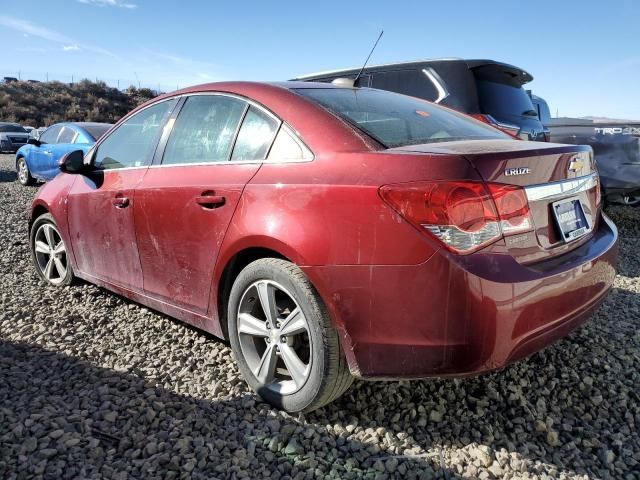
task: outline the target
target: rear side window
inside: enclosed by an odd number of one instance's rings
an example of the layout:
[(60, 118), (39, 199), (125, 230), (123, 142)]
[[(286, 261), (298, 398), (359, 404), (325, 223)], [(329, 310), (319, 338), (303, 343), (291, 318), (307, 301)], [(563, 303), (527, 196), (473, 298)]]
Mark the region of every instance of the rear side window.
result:
[(244, 160), (264, 160), (275, 135), (279, 122), (272, 117), (252, 106), (247, 112), (239, 132), (234, 148), (231, 160), (241, 161)]
[(371, 86), (374, 88), (400, 93), (421, 98), (432, 101), (438, 100), (439, 96), (438, 91), (429, 77), (421, 70), (406, 70), (402, 71), (398, 71), (378, 72), (374, 73)]
[(296, 139), (293, 134), (289, 132), (287, 128), (283, 126), (279, 131), (273, 143), (267, 159), (270, 162), (280, 162), (303, 161), (311, 160), (313, 156), (306, 146)]
[(23, 126), (17, 125), (10, 125), (4, 124), (6, 125), (0, 125), (0, 133), (27, 133), (27, 130), (22, 127)]
[(370, 89), (322, 88), (297, 89), (298, 93), (318, 103), (372, 137), (386, 147), (394, 147), (419, 144), (474, 139), (510, 139), (507, 135), (467, 116), (422, 100), (386, 91)]
[(220, 95), (196, 95), (187, 99), (178, 116), (167, 143), (163, 158), (162, 164), (185, 164), (221, 162), (229, 160), (234, 139), (241, 120), (247, 107), (247, 103), (235, 98)]
[(96, 153), (96, 166), (103, 169), (108, 169), (145, 166), (149, 164), (162, 129), (170, 111), (175, 103), (175, 99), (161, 102), (146, 108), (135, 114), (117, 127), (99, 146)]
[(73, 129), (66, 126), (63, 126), (59, 134), (57, 140), (56, 144), (57, 143), (61, 144), (72, 143), (76, 134), (76, 133)]

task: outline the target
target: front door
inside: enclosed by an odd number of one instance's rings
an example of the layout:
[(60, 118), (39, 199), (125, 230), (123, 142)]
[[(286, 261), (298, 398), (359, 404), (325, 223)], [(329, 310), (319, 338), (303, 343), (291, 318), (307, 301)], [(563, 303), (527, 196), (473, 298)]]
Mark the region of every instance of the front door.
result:
[(255, 175), (267, 153), (279, 124), (273, 116), (239, 99), (223, 95), (196, 95), (187, 98), (176, 120), (166, 144), (160, 165), (151, 167), (138, 188), (136, 195), (135, 219), (140, 257), (144, 278), (144, 290), (149, 295), (197, 313), (207, 312), (214, 267), (219, 249), (245, 185)]
[(68, 195), (68, 220), (72, 238), (73, 251), (79, 273), (92, 277), (132, 290), (142, 291), (142, 273), (137, 248), (133, 212), (136, 201), (136, 188), (144, 177), (152, 158), (164, 124), (175, 103), (174, 99), (158, 103), (143, 109), (127, 119), (98, 144), (93, 154), (95, 171), (77, 178)]

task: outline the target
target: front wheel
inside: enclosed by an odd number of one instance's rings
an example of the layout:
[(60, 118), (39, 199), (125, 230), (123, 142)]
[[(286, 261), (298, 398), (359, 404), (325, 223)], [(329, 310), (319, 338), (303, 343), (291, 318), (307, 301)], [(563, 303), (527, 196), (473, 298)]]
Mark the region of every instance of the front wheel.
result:
[(57, 226), (53, 218), (50, 214), (43, 214), (36, 219), (31, 227), (30, 236), (30, 243), (32, 259), (37, 272), (40, 278), (49, 285), (56, 286), (63, 286), (70, 285), (75, 278), (67, 254), (67, 248), (61, 236)]
[(353, 381), (346, 362), (336, 331), (331, 324), (329, 316), (321, 299), (302, 271), (295, 264), (279, 259), (270, 258), (257, 260), (246, 267), (235, 280), (230, 295), (228, 313), (229, 337), (240, 370), (250, 387), (268, 402), (279, 408), (290, 412), (311, 411), (333, 401), (345, 392)]
[(32, 177), (25, 159), (21, 156), (17, 161), (17, 166), (16, 164), (17, 169), (18, 179), (20, 183), (24, 186), (32, 185), (35, 183), (35, 179)]

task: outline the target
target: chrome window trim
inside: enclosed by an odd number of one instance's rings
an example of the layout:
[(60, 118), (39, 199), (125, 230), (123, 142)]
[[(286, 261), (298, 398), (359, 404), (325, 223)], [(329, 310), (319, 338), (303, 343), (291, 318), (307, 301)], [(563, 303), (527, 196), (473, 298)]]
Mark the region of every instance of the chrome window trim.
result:
[(588, 175), (576, 178), (543, 184), (532, 185), (525, 187), (525, 192), (528, 200), (532, 201), (547, 200), (569, 196), (589, 190), (597, 185), (597, 173), (595, 172)]
[[(239, 161), (229, 160), (222, 162), (209, 162), (187, 163), (165, 164), (161, 163), (130, 167), (124, 167), (96, 170), (102, 172), (113, 171), (130, 170), (144, 168), (163, 168), (195, 166), (233, 165), (246, 164), (259, 164), (263, 163), (276, 164), (301, 163), (311, 162), (315, 159), (315, 155), (312, 151), (293, 129), (285, 122), (268, 109), (255, 101), (246, 97), (236, 94), (224, 92), (194, 92), (180, 94), (146, 106), (135, 113), (140, 112), (150, 107), (166, 101), (176, 100), (176, 106), (181, 98), (202, 95), (219, 95), (232, 97), (245, 102), (250, 106), (253, 106), (274, 119), (274, 120), (279, 123), (267, 154), (267, 158), (259, 160), (243, 160)], [(300, 146), (305, 151), (310, 155), (310, 158), (297, 160), (267, 160), (274, 141), (281, 129), (285, 129)], [(86, 158), (95, 153), (100, 144), (95, 143), (85, 156)], [(163, 127), (163, 129), (167, 127), (171, 118), (169, 118)], [(109, 136), (100, 138), (101, 143)], [(248, 107), (244, 113), (248, 112)], [(115, 129), (108, 134), (110, 135)]]

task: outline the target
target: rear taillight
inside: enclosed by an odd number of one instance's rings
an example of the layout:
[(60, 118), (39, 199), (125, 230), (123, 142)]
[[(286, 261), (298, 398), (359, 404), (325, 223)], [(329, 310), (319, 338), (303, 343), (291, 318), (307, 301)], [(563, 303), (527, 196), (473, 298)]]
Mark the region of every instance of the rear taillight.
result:
[(380, 192), (382, 199), (407, 220), (424, 232), (428, 232), (439, 240), (451, 251), (464, 254), (472, 252), (502, 237), (531, 230), (532, 226), (528, 203), (524, 190), (520, 187), (502, 184), (467, 181), (451, 181), (449, 182), (419, 182), (407, 184), (382, 186)]

